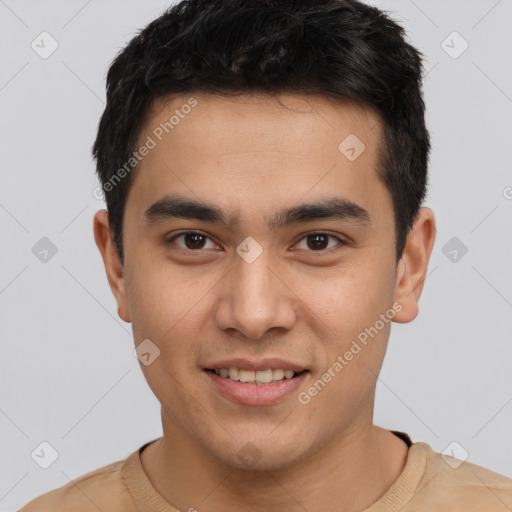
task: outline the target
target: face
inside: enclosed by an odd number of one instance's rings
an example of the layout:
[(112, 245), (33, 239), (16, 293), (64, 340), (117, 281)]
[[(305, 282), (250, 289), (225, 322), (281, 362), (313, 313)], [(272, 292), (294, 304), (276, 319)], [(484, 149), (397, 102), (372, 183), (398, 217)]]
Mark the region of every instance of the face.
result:
[(148, 365), (141, 364), (145, 377), (162, 406), (164, 432), (193, 445), (213, 459), (230, 466), (275, 469), (284, 467), (371, 425), (376, 379), (383, 361), (392, 322), (412, 320), (419, 295), (418, 284), (429, 254), (429, 243), (412, 244), (397, 267), (395, 251), (394, 214), (390, 193), (376, 175), (381, 125), (376, 115), (352, 104), (335, 103), (319, 97), (281, 95), (278, 100), (256, 94), (230, 98), (191, 93), (156, 103), (147, 117), (136, 147), (151, 146), (139, 163), (127, 197), (123, 229), (125, 262), (122, 270), (110, 240), (101, 234), (101, 211), (95, 220), (95, 232), (122, 318), (132, 323), (136, 346), (145, 340)]

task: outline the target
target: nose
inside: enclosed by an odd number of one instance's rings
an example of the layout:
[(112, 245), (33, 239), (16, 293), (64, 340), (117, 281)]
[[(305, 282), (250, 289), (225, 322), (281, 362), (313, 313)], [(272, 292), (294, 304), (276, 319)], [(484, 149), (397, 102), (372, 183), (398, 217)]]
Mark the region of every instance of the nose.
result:
[(276, 266), (266, 256), (266, 250), (254, 261), (250, 263), (239, 257), (235, 259), (234, 266), (224, 279), (220, 289), (220, 294), (215, 314), (215, 320), (219, 329), (226, 330), (237, 330), (245, 339), (260, 340), (270, 329), (291, 330), (296, 320), (297, 298), (284, 276), (280, 276)]

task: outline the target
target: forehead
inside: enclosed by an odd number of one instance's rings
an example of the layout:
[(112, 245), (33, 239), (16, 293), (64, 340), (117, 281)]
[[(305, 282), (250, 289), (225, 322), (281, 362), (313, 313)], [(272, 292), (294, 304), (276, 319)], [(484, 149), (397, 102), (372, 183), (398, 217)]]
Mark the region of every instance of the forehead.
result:
[[(370, 146), (379, 141), (381, 136), (381, 123), (378, 115), (368, 107), (345, 100), (336, 100), (319, 95), (310, 95), (287, 93), (276, 95), (257, 93), (225, 96), (197, 92), (168, 96), (154, 100), (147, 112), (138, 138), (151, 134), (159, 140), (173, 134), (184, 139), (201, 131), (210, 135), (212, 144), (216, 145), (215, 135), (222, 137), (236, 133), (236, 144), (244, 144), (243, 133), (251, 136), (246, 142), (253, 145), (260, 141), (268, 145), (272, 141), (277, 147), (281, 142), (291, 147), (294, 141), (298, 152), (304, 152), (316, 146), (320, 139), (314, 135), (322, 135), (323, 143), (339, 143), (347, 134), (347, 129), (351, 130)], [(272, 136), (265, 138), (265, 132), (272, 132)]]
[(165, 193), (174, 192), (198, 198), (214, 198), (218, 204), (230, 209), (230, 199), (253, 210), (264, 202), (270, 203), (297, 202), (300, 198), (338, 189), (347, 197), (368, 207), (388, 198), (378, 197), (387, 192), (377, 174), (381, 136), (380, 119), (370, 110), (349, 102), (336, 101), (319, 96), (284, 94), (274, 97), (263, 94), (247, 94), (236, 96), (221, 96), (202, 93), (190, 93), (171, 96), (155, 101), (148, 112), (139, 134), (137, 148), (146, 145), (153, 147), (138, 163), (129, 193), (141, 204), (156, 200)]

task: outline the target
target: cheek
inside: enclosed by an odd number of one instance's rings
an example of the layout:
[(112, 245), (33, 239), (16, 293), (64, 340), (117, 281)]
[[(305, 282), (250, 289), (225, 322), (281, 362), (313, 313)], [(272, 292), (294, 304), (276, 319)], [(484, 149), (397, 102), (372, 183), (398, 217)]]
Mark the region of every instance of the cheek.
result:
[(188, 326), (193, 329), (197, 321), (201, 316), (208, 298), (208, 294), (215, 282), (214, 276), (209, 276), (208, 272), (201, 273), (174, 265), (164, 259), (160, 261), (146, 261), (133, 265), (130, 274), (128, 293), (129, 304), (133, 328), (148, 338), (150, 334), (156, 338), (167, 338), (175, 331), (183, 331)]
[(183, 410), (194, 410), (193, 390), (190, 385), (192, 372), (196, 370), (197, 347), (204, 334), (202, 328), (207, 310), (207, 291), (212, 287), (197, 281), (189, 281), (175, 271), (171, 274), (167, 269), (158, 269), (156, 265), (151, 270), (132, 273), (128, 290), (133, 332), (136, 346), (148, 338), (157, 347), (158, 355), (151, 364), (146, 366), (141, 360), (141, 368), (150, 387), (160, 402), (168, 407), (170, 411)]
[[(316, 337), (321, 341), (321, 351), (324, 352), (319, 370), (308, 392), (312, 404), (320, 410), (330, 410), (334, 416), (341, 413), (349, 414), (367, 400), (369, 395), (374, 392), (376, 379), (383, 361), (389, 336), (391, 321), (394, 316), (393, 303), (393, 283), (389, 276), (389, 268), (381, 261), (373, 261), (371, 265), (363, 263), (336, 271), (329, 276), (303, 281), (300, 293), (314, 316), (317, 327)], [(385, 315), (384, 321), (380, 315)]]
[(394, 289), (394, 283), (390, 276), (389, 266), (384, 264), (382, 260), (374, 259), (367, 262), (360, 262), (337, 269), (332, 268), (332, 272), (325, 269), (315, 275), (302, 277), (297, 283), (297, 294), (315, 316), (319, 325), (324, 325), (328, 333), (341, 343), (351, 337), (355, 336), (363, 329), (373, 324), (393, 303)]

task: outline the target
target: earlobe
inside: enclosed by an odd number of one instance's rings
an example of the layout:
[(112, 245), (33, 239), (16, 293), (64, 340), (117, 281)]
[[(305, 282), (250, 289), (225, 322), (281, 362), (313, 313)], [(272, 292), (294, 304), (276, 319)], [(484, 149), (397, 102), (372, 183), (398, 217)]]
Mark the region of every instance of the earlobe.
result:
[(93, 225), (94, 238), (103, 260), (108, 281), (117, 303), (119, 317), (126, 322), (131, 322), (129, 313), (124, 270), (110, 232), (110, 226), (107, 210), (98, 210), (94, 216)]
[(418, 313), (418, 305), (427, 272), (428, 264), (435, 240), (436, 231), (434, 214), (431, 209), (424, 207), (419, 210), (415, 222), (408, 235), (406, 244), (401, 258), (398, 264), (395, 288), (395, 302), (402, 304), (402, 310), (394, 316), (394, 321), (400, 323), (406, 323), (415, 319)]

